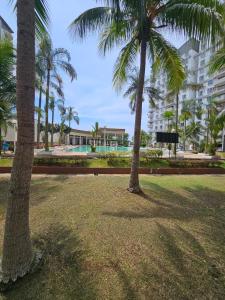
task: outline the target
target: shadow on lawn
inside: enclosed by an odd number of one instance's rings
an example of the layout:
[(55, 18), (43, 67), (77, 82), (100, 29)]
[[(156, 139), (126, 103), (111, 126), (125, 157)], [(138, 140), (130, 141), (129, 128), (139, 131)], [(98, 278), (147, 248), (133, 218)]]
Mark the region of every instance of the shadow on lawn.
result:
[(144, 193), (140, 194), (139, 197), (148, 201), (150, 206), (141, 204), (134, 209), (126, 210), (122, 210), (114, 212), (105, 211), (102, 215), (131, 219), (148, 218), (152, 219), (156, 218), (173, 219), (184, 221), (192, 220), (194, 218), (202, 218), (211, 216), (214, 217), (218, 213), (220, 213), (220, 209), (225, 207), (225, 193), (221, 191), (215, 190), (208, 188), (197, 186), (194, 188), (184, 188), (183, 190), (189, 194), (183, 195), (162, 187), (156, 184), (149, 184), (150, 190), (148, 190)]
[[(150, 263), (143, 264), (140, 270), (140, 274), (135, 281), (146, 287), (143, 299), (225, 299), (225, 278), (224, 274), (225, 262), (225, 196), (224, 192), (199, 186), (195, 186), (192, 188), (183, 187), (183, 191), (175, 192), (162, 187), (156, 184), (150, 184), (150, 189), (139, 197), (147, 200), (144, 204), (140, 202), (140, 206), (124, 210), (113, 212), (103, 212), (104, 216), (128, 219), (148, 219), (155, 220), (156, 227), (154, 248), (158, 249), (160, 253), (158, 257), (150, 253)], [(187, 224), (193, 220), (190, 226), (196, 223), (195, 231), (184, 229), (183, 224)], [(178, 225), (180, 220), (182, 225)]]
[[(152, 255), (150, 258), (152, 262), (150, 268), (148, 264), (143, 265), (140, 277), (140, 281), (150, 288), (145, 293), (146, 298), (150, 297), (154, 290), (154, 299), (225, 299), (225, 283), (224, 270), (223, 270), (218, 257), (212, 257), (207, 254), (204, 248), (198, 240), (189, 232), (179, 226), (175, 226), (172, 230), (161, 224), (157, 223), (156, 222), (157, 228), (156, 234), (158, 235), (158, 246), (162, 252), (163, 259), (160, 259), (160, 256), (156, 257)], [(214, 243), (213, 237), (211, 243)], [(217, 244), (217, 246), (222, 246), (221, 244)], [(225, 252), (222, 257), (224, 259)]]
[(14, 289), (5, 295), (5, 299), (16, 300), (21, 299), (25, 300), (26, 299), (61, 299), (96, 299), (94, 280), (86, 270), (84, 264), (86, 253), (83, 249), (82, 244), (78, 237), (69, 229), (62, 225), (57, 224), (50, 227), (41, 235), (34, 237), (34, 246), (43, 251), (44, 255), (43, 265), (38, 273), (31, 275), (29, 275), (17, 283)]

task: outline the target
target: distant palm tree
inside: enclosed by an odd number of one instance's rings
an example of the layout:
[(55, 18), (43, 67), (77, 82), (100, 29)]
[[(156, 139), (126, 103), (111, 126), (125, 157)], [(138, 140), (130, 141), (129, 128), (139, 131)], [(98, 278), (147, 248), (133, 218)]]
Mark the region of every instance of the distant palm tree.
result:
[(163, 117), (166, 121), (167, 119), (167, 130), (169, 133), (171, 129), (170, 126), (170, 122), (174, 117), (174, 112), (172, 111), (166, 111), (163, 113)]
[(65, 120), (69, 122), (69, 128), (71, 128), (71, 122), (74, 121), (75, 121), (76, 124), (79, 125), (79, 120), (80, 122), (79, 117), (77, 111), (74, 110), (74, 108), (69, 106), (69, 107), (66, 108)]
[(169, 79), (169, 87), (173, 89), (181, 86), (185, 77), (185, 72), (179, 55), (177, 51), (163, 36), (159, 31), (166, 30), (182, 32), (187, 36), (191, 36), (202, 39), (208, 39), (213, 36), (222, 31), (221, 24), (223, 9), (223, 4), (216, 0), (212, 1), (184, 0), (102, 0), (107, 6), (93, 8), (88, 10), (80, 15), (70, 26), (72, 33), (77, 35), (81, 38), (85, 38), (88, 32), (103, 31), (100, 46), (104, 53), (113, 47), (123, 45), (120, 55), (115, 66), (114, 75), (114, 83), (119, 89), (127, 80), (127, 76), (134, 66), (138, 53), (140, 58), (139, 80), (135, 116), (134, 142), (133, 155), (129, 188), (129, 192), (140, 192), (139, 178), (138, 174), (139, 162), (142, 107), (147, 56), (150, 58), (150, 63), (154, 65), (154, 70), (161, 68), (165, 70)]
[(30, 236), (29, 221), (29, 208), (30, 186), (33, 160), (34, 150), (34, 109), (35, 87), (35, 4), (38, 20), (36, 23), (36, 28), (41, 30), (42, 26), (48, 18), (45, 9), (46, 2), (43, 0), (17, 0), (16, 2), (18, 27), (17, 32), (17, 69), (16, 98), (18, 129), (17, 145), (11, 173), (10, 190), (8, 196), (8, 200), (4, 235), (1, 279), (4, 283), (13, 282), (27, 274), (30, 270), (33, 262), (37, 260), (36, 253), (33, 253)]
[(186, 149), (187, 131), (187, 121), (193, 117), (193, 111), (195, 104), (193, 100), (187, 100), (183, 102), (183, 106), (181, 110), (180, 121), (184, 123), (183, 140), (183, 144), (184, 152)]
[(97, 123), (96, 121), (94, 126), (92, 126), (92, 134), (94, 142), (94, 148), (96, 145), (96, 140), (98, 137), (100, 130), (98, 121)]
[(78, 77), (74, 68), (70, 63), (71, 59), (69, 52), (65, 49), (61, 48), (58, 48), (54, 49), (50, 37), (46, 34), (41, 41), (40, 46), (39, 44), (40, 50), (40, 59), (45, 66), (46, 72), (47, 83), (46, 84), (46, 93), (45, 116), (45, 150), (47, 151), (49, 150), (48, 139), (48, 121), (49, 99), (50, 93), (51, 79), (52, 77), (56, 77), (57, 71), (56, 73), (58, 67), (59, 68), (66, 72), (70, 77), (72, 81)]
[[(135, 111), (136, 107), (136, 102), (138, 89), (139, 79), (139, 71), (136, 67), (134, 69), (130, 75), (128, 75), (127, 79), (129, 83), (129, 85), (127, 89), (124, 94), (124, 97), (129, 97), (130, 101), (129, 105), (132, 115)], [(144, 87), (143, 97), (143, 101), (145, 100), (145, 96), (147, 97), (152, 108), (153, 107), (157, 107), (157, 104), (156, 104), (158, 100), (162, 100), (162, 98), (158, 89), (154, 88), (153, 86), (149, 86), (150, 80), (145, 80)]]

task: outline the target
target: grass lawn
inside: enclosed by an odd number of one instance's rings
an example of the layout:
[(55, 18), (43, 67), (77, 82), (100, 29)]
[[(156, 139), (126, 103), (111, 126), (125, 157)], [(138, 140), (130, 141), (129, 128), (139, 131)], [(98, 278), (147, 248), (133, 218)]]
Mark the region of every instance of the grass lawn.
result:
[[(67, 299), (125, 299), (177, 299), (225, 299), (225, 176), (142, 176), (141, 180), (144, 192), (143, 196), (133, 195), (126, 191), (129, 176), (92, 176), (66, 177), (62, 176), (46, 177), (42, 176), (34, 177), (32, 184), (31, 209), (30, 219), (32, 235), (35, 246), (41, 248), (45, 254), (44, 264), (39, 272), (25, 278), (17, 284), (15, 289), (0, 297), (1, 300), (50, 299), (58, 300)], [(0, 177), (0, 215), (1, 243), (2, 238), (8, 181), (8, 177)]]

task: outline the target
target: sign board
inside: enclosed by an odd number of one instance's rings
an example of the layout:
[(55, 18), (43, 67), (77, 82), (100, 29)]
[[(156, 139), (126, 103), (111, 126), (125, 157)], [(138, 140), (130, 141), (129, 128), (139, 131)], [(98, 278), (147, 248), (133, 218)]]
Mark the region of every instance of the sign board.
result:
[(157, 132), (156, 135), (156, 139), (158, 143), (174, 143), (178, 144), (179, 142), (179, 137), (178, 133), (174, 133), (162, 132)]

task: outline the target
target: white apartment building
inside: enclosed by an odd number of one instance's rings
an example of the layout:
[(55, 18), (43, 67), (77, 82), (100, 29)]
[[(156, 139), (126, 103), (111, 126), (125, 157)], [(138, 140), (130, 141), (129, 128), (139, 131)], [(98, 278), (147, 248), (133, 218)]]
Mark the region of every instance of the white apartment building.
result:
[(5, 39), (3, 38), (7, 38), (11, 40), (12, 40), (13, 36), (12, 37), (13, 32), (9, 25), (8, 25), (4, 19), (0, 16), (0, 40)]
[[(184, 88), (179, 92), (179, 115), (180, 115), (183, 104), (186, 100), (194, 100), (203, 108), (204, 112), (202, 116), (202, 120), (198, 120), (204, 127), (207, 114), (207, 106), (212, 98), (220, 100), (225, 100), (225, 69), (216, 74), (210, 76), (208, 73), (208, 64), (215, 52), (215, 47), (211, 45), (208, 45), (204, 42), (200, 42), (194, 39), (190, 39), (179, 48), (179, 52), (183, 60), (183, 62), (186, 68), (187, 76), (184, 84)], [(158, 108), (150, 108), (148, 116), (149, 120), (149, 131), (152, 135), (154, 140), (156, 135), (154, 134), (158, 131), (167, 131), (167, 122), (163, 117), (164, 111), (173, 110), (175, 115), (176, 104), (174, 99), (168, 102), (167, 78), (165, 73), (162, 70), (155, 83), (155, 87), (161, 91), (162, 100), (158, 102)], [(195, 88), (191, 87), (194, 83)]]

